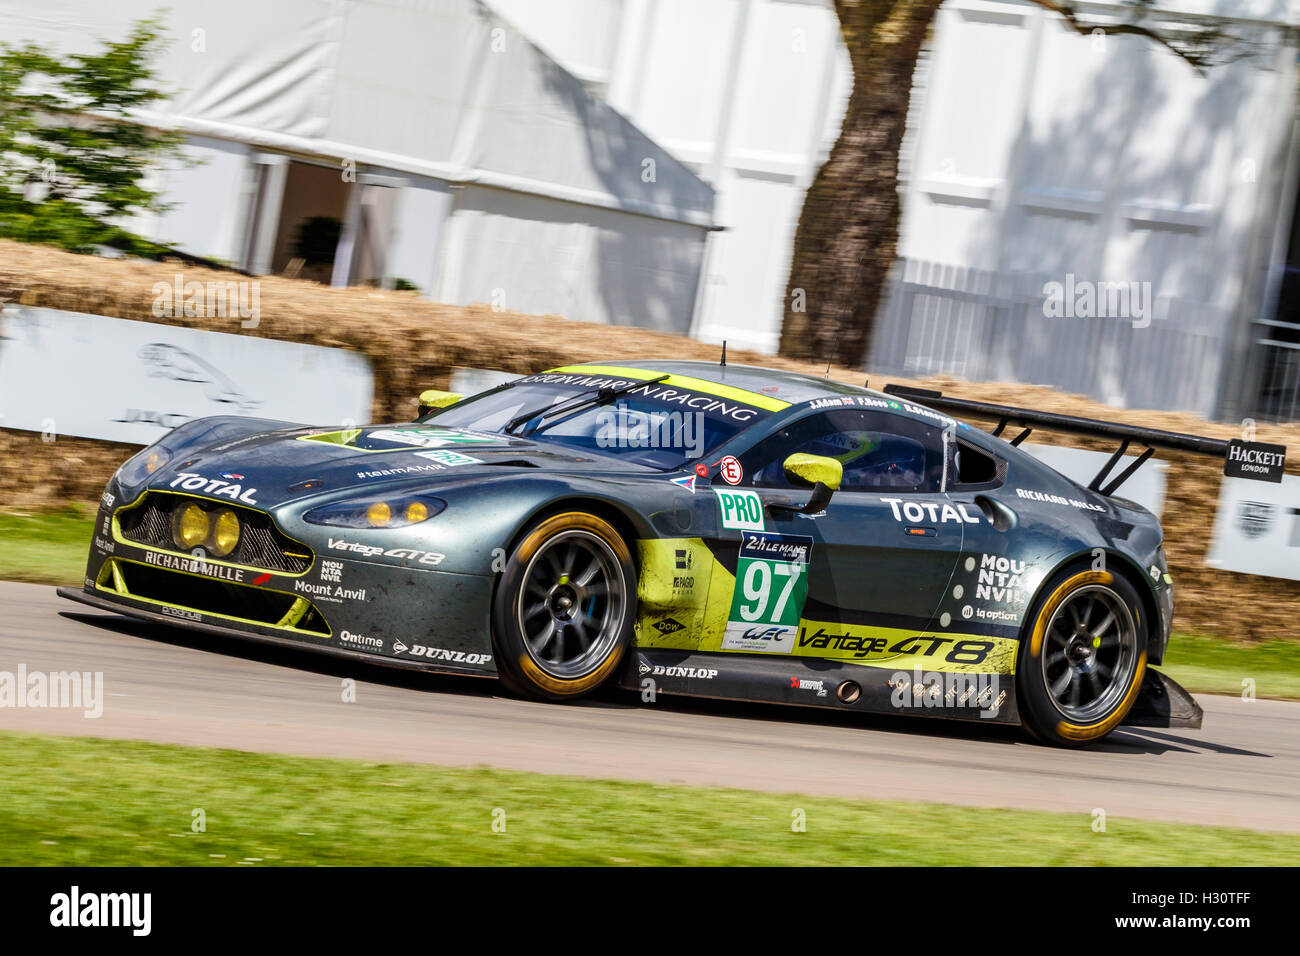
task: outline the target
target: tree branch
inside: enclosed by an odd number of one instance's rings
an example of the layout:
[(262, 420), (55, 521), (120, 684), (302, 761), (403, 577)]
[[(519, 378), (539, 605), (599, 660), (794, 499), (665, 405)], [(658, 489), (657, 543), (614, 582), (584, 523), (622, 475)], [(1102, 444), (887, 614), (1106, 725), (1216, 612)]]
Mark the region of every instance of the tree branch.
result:
[[(1062, 0), (1030, 0), (1035, 4), (1061, 17), (1069, 27), (1079, 34), (1086, 36), (1099, 32), (1108, 36), (1139, 36), (1150, 40), (1168, 50), (1188, 64), (1200, 76), (1204, 76), (1209, 67), (1254, 53), (1253, 48), (1240, 52), (1243, 41), (1224, 30), (1225, 21), (1215, 19), (1203, 21), (1184, 37), (1143, 26), (1137, 22), (1121, 23), (1104, 23), (1081, 14), (1073, 3)], [(1140, 16), (1148, 11), (1149, 0), (1138, 0), (1127, 9)]]

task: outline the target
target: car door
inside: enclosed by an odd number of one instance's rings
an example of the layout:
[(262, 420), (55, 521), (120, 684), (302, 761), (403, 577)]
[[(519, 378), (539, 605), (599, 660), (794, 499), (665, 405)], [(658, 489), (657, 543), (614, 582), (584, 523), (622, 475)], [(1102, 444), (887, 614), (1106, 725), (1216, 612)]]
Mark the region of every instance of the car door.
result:
[[(931, 642), (918, 639), (928, 632), (961, 552), (965, 527), (979, 521), (979, 510), (959, 507), (943, 493), (944, 441), (940, 427), (878, 408), (846, 407), (817, 410), (795, 420), (738, 456), (740, 467), (735, 487), (756, 493), (764, 504), (764, 531), (742, 531), (731, 611), (722, 649), (871, 661), (924, 652)], [(797, 452), (836, 458), (843, 468), (843, 480), (824, 512), (810, 516), (771, 508), (771, 504), (803, 504), (810, 493), (790, 480), (782, 467), (786, 457)], [(798, 606), (796, 628), (786, 631), (792, 618), (792, 603)], [(730, 485), (721, 474), (715, 481), (715, 490)]]

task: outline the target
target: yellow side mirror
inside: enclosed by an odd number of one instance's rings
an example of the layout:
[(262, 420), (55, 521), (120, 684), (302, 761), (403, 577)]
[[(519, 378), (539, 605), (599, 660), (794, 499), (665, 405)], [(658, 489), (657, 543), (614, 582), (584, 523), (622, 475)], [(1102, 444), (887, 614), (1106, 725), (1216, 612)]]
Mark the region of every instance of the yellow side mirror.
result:
[(787, 475), (797, 478), (811, 486), (820, 483), (833, 492), (839, 488), (842, 480), (843, 470), (841, 463), (833, 458), (803, 453), (794, 453), (785, 459), (783, 466)]
[(434, 409), (448, 407), (455, 404), (465, 398), (462, 394), (439, 390), (429, 389), (420, 393), (418, 400), (419, 411), (417, 417), (422, 416)]

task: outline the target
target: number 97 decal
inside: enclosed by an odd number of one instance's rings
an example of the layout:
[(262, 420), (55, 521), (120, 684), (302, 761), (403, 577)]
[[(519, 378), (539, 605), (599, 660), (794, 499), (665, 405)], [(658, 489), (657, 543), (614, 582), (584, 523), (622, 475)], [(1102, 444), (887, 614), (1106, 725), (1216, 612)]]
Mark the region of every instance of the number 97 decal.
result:
[[(805, 566), (801, 564), (776, 564), (764, 561), (752, 561), (747, 567), (742, 587), (744, 598), (753, 604), (737, 602), (739, 614), (745, 622), (762, 621), (769, 605), (774, 577), (786, 579), (775, 605), (771, 610), (772, 623), (783, 623), (783, 611), (789, 606), (790, 598), (797, 582), (801, 580)], [(798, 624), (797, 614), (793, 623)]]
[(788, 653), (792, 651), (807, 592), (807, 577), (812, 544), (811, 537), (757, 532), (745, 532), (737, 565), (735, 590), (728, 622), (722, 644), (722, 649), (757, 651), (768, 653)]

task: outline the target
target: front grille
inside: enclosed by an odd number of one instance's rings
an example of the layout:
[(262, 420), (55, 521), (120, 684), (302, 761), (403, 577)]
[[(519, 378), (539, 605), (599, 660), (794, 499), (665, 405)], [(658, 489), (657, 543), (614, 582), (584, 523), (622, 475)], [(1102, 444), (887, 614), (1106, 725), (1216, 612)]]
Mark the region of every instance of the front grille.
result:
[[(296, 574), (305, 572), (311, 566), (312, 556), (309, 548), (288, 538), (276, 529), (269, 516), (264, 513), (240, 507), (233, 507), (240, 520), (241, 529), (239, 542), (233, 553), (218, 560), (242, 566), (281, 573)], [(173, 510), (195, 500), (206, 508), (219, 507), (210, 501), (182, 495), (150, 492), (139, 505), (117, 512), (118, 527), (125, 540), (148, 547), (177, 552), (178, 548), (171, 535)]]
[(127, 596), (174, 607), (235, 618), (260, 624), (329, 636), (332, 631), (320, 612), (306, 599), (295, 595), (207, 578), (118, 559), (109, 559), (99, 577), (98, 586)]

